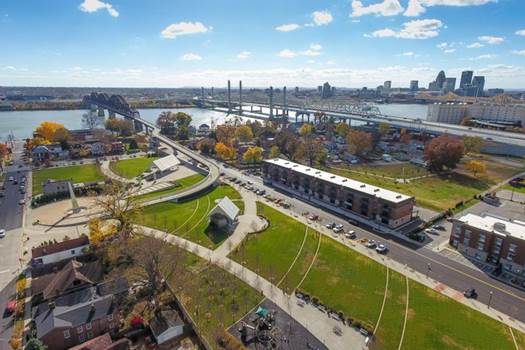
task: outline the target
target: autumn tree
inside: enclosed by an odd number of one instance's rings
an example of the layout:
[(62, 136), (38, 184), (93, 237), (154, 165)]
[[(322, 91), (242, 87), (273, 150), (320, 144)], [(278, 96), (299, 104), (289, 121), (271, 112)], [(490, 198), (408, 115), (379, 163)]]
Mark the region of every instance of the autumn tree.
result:
[(174, 113), (170, 111), (162, 111), (156, 121), (157, 126), (161, 129), (161, 133), (167, 135), (171, 135), (180, 140), (184, 140), (189, 138), (189, 127), (193, 118), (187, 113), (181, 112)]
[(424, 158), (427, 162), (429, 168), (435, 171), (441, 171), (446, 168), (449, 169), (454, 169), (464, 154), (464, 147), (463, 142), (458, 139), (445, 134), (435, 138), (426, 145), (424, 152)]
[(476, 160), (470, 160), (466, 165), (467, 169), (475, 176), (473, 177), (477, 177), (478, 174), (483, 174), (485, 173), (487, 168), (485, 162), (480, 161)]
[(53, 137), (53, 142), (61, 143), (60, 144), (63, 149), (69, 149), (69, 144), (70, 134), (68, 130), (64, 128), (59, 128), (61, 129), (57, 129)]
[(103, 222), (100, 218), (94, 218), (89, 221), (88, 224), (90, 242), (96, 246), (103, 242), (106, 239), (116, 234), (115, 226), (108, 223), (107, 222), (105, 226)]
[(55, 122), (49, 121), (43, 121), (36, 129), (36, 133), (39, 137), (48, 142), (53, 142), (54, 140), (55, 135), (59, 129), (65, 129), (64, 125)]
[(278, 146), (276, 145), (274, 145), (270, 148), (268, 157), (271, 159), (279, 157), (280, 153), (280, 150)]
[(231, 125), (218, 125), (216, 129), (216, 137), (218, 142), (230, 146), (232, 145), (235, 134), (236, 129), (235, 126)]
[(117, 221), (116, 232), (122, 238), (127, 238), (132, 236), (134, 232), (133, 225), (136, 220), (141, 216), (142, 211), (140, 202), (137, 198), (133, 187), (120, 184), (115, 182), (105, 187), (104, 195), (102, 196), (96, 197), (95, 202), (102, 209), (103, 215)]
[(299, 130), (299, 134), (303, 137), (310, 135), (313, 133), (313, 126), (310, 124), (303, 124)]
[(371, 150), (373, 143), (373, 139), (371, 134), (363, 131), (353, 130), (348, 133), (346, 140), (348, 148), (349, 153), (360, 156), (362, 156)]
[(230, 160), (234, 159), (236, 155), (236, 151), (235, 148), (228, 146), (225, 144), (221, 142), (220, 142), (215, 145), (215, 151), (216, 153), (221, 159), (226, 160)]
[(121, 136), (128, 136), (132, 134), (134, 129), (133, 124), (131, 121), (123, 119), (111, 118), (106, 121), (105, 125), (106, 129)]
[(247, 125), (242, 125), (238, 127), (237, 127), (235, 131), (235, 137), (236, 137), (240, 140), (238, 141), (245, 143), (250, 141), (253, 139), (254, 135), (251, 128)]
[(404, 144), (410, 144), (411, 140), (411, 136), (409, 132), (404, 128), (403, 127), (400, 131), (400, 134), (399, 141)]
[(465, 148), (465, 152), (468, 153), (479, 153), (483, 147), (485, 142), (484, 141), (481, 137), (477, 136), (465, 136), (463, 139), (463, 143)]
[(261, 161), (263, 157), (262, 155), (263, 151), (264, 150), (260, 147), (249, 147), (245, 152), (243, 155), (243, 160), (249, 163), (255, 164), (256, 163)]
[(200, 140), (197, 145), (197, 149), (204, 154), (208, 154), (206, 155), (212, 154), (215, 152), (215, 148), (216, 144), (215, 140), (214, 140), (210, 138), (207, 138)]
[(351, 129), (349, 125), (343, 122), (339, 123), (338, 123), (335, 128), (337, 134), (341, 137), (346, 138)]
[(390, 130), (390, 126), (389, 124), (385, 122), (381, 122), (378, 127), (378, 132), (383, 136), (388, 134)]
[(4, 159), (9, 154), (9, 150), (6, 144), (2, 143), (0, 143), (0, 160)]

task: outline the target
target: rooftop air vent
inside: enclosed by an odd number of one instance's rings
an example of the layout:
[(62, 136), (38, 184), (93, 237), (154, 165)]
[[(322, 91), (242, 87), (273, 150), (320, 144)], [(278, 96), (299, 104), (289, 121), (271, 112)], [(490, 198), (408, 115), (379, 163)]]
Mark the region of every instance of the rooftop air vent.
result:
[(375, 191), (373, 192), (378, 192), (381, 190), (377, 188), (373, 190)]
[(403, 197), (401, 195), (397, 195), (396, 198), (397, 199), (399, 199)]
[(363, 184), (359, 186), (362, 188), (367, 187), (365, 186), (367, 185)]

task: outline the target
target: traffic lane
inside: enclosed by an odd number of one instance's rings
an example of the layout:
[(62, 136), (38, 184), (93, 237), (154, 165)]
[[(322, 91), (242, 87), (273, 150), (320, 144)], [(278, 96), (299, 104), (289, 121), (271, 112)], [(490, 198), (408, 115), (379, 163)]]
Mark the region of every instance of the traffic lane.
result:
[(8, 302), (15, 299), (15, 278), (12, 278), (10, 282), (0, 291), (0, 315), (1, 319), (0, 324), (0, 350), (10, 350), (11, 348), (8, 342), (11, 338), (14, 322), (14, 314), (10, 315), (5, 315), (4, 313)]
[[(455, 298), (459, 299), (463, 298), (462, 291), (475, 287), (479, 295), (478, 300), (488, 305), (491, 291), (493, 294), (490, 303), (493, 308), (519, 320), (525, 321), (525, 316), (519, 311), (525, 309), (525, 293), (490, 277), (482, 272), (473, 269), (442, 256), (427, 249), (422, 248), (418, 251), (405, 247), (409, 243), (398, 238), (369, 232), (360, 227), (351, 225), (337, 216), (321, 211), (321, 219), (320, 224), (324, 225), (329, 222), (340, 223), (356, 231), (358, 237), (377, 240), (381, 239), (386, 242), (390, 242), (388, 245), (390, 250), (388, 254), (390, 258), (411, 268), (423, 274), (427, 273), (429, 262), (431, 266), (430, 277), (460, 292)], [(264, 188), (272, 195), (281, 197), (293, 204), (293, 209), (298, 216), (305, 212), (313, 212), (318, 213), (319, 209), (301, 201), (290, 197), (286, 194), (264, 185), (259, 178), (237, 173), (230, 171), (224, 171), (245, 181), (252, 181), (256, 186)], [(412, 244), (413, 248), (418, 246)]]
[(15, 186), (14, 181), (6, 181), (5, 184), (4, 196), (2, 199), (2, 203), (0, 206), (0, 227), (8, 231), (21, 227), (22, 223), (23, 205), (18, 204), (20, 199), (24, 198), (24, 195), (19, 192), (20, 180), (23, 174), (27, 176), (26, 172), (11, 172), (7, 173), (7, 180), (11, 175), (19, 182)]

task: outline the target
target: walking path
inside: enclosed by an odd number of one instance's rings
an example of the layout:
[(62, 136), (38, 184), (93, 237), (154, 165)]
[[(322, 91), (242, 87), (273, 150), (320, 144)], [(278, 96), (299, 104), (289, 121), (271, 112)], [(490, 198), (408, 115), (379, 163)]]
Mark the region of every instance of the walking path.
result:
[(110, 161), (102, 161), (101, 164), (100, 168), (103, 174), (107, 177), (116, 181), (118, 181), (122, 183), (135, 183), (134, 179), (130, 179), (124, 178), (116, 174), (111, 170), (110, 165)]
[(286, 294), (272, 283), (234, 261), (220, 254), (216, 254), (211, 250), (177, 236), (168, 234), (164, 232), (144, 227), (137, 226), (144, 235), (157, 238), (169, 243), (180, 247), (207, 260), (239, 278), (261, 293), (277, 305), (307, 329), (331, 350), (366, 349), (364, 337), (358, 332), (352, 328), (344, 327), (341, 335), (334, 334), (334, 327), (342, 328), (340, 322), (322, 313), (317, 309), (310, 305), (299, 306), (295, 297)]

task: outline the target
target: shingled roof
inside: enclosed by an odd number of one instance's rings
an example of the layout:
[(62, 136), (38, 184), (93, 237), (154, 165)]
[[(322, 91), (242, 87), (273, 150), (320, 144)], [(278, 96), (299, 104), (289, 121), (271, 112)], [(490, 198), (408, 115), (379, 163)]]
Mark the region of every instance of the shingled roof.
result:
[(61, 242), (46, 245), (33, 248), (32, 251), (32, 257), (33, 259), (41, 257), (47, 255), (69, 250), (86, 245), (89, 245), (89, 238), (84, 235), (77, 238), (68, 240)]

